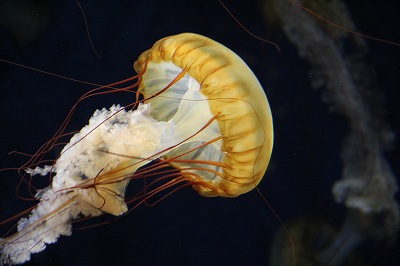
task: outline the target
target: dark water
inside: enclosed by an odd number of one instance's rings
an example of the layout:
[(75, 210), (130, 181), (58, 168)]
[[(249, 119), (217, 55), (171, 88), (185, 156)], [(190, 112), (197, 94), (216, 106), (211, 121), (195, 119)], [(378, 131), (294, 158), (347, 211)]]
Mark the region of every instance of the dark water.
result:
[[(133, 74), (132, 65), (136, 58), (157, 40), (165, 36), (183, 32), (194, 32), (208, 36), (228, 46), (245, 60), (259, 79), (268, 96), (274, 117), (275, 137), (274, 151), (269, 168), (259, 188), (284, 222), (304, 216), (321, 217), (339, 227), (345, 208), (333, 202), (331, 190), (333, 183), (341, 177), (342, 165), (340, 157), (343, 138), (347, 133), (348, 127), (345, 118), (328, 110), (329, 104), (322, 101), (322, 91), (311, 89), (307, 62), (301, 60), (278, 26), (268, 23), (258, 0), (245, 4), (240, 1), (225, 1), (241, 21), (255, 33), (275, 42), (280, 46), (281, 53), (272, 46), (256, 40), (243, 31), (226, 12), (217, 1), (114, 1), (107, 4), (102, 1), (82, 1), (93, 42), (102, 59), (97, 57), (90, 45), (81, 13), (75, 1), (50, 2), (34, 1), (12, 8), (6, 3), (12, 15), (9, 20), (3, 11), (0, 32), (0, 58), (86, 81), (105, 84), (128, 77)], [(281, 225), (255, 191), (234, 199), (216, 198), (202, 198), (189, 188), (177, 193), (153, 208), (141, 207), (119, 220), (98, 228), (73, 231), (72, 237), (61, 237), (56, 244), (49, 245), (44, 252), (33, 256), (31, 265), (267, 265), (274, 233)], [(15, 166), (24, 160), (18, 156), (6, 156), (10, 150), (33, 152), (54, 133), (73, 104), (90, 87), (6, 64), (0, 62), (1, 131), (0, 168)], [(367, 40), (370, 52), (364, 60), (375, 67), (378, 85), (385, 100), (386, 119), (396, 134), (400, 130), (399, 109), (400, 47)], [(361, 31), (382, 38), (400, 42), (398, 23), (399, 4), (380, 5), (378, 0), (367, 4), (350, 6), (354, 19)], [(18, 175), (14, 172), (0, 172), (0, 218), (4, 219), (31, 205), (16, 198), (14, 192)], [(360, 261), (376, 265), (394, 265), (400, 262), (394, 251), (400, 247), (397, 241), (392, 247), (386, 248), (384, 243), (370, 243), (358, 250)], [(81, 105), (70, 127), (78, 129), (83, 126), (95, 109), (109, 106), (114, 103), (126, 104), (133, 100), (125, 96), (104, 96)], [(395, 175), (399, 176), (397, 145), (386, 154)]]

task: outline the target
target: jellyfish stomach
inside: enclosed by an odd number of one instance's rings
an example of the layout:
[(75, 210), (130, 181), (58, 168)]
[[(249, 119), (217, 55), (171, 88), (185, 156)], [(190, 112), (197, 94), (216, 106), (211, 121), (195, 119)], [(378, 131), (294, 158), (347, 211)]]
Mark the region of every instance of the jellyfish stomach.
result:
[[(197, 81), (184, 95), (177, 112), (169, 121), (160, 121), (153, 118), (151, 114), (152, 104), (140, 104), (137, 110), (128, 111), (117, 105), (112, 106), (109, 110), (104, 109), (96, 111), (87, 125), (78, 133), (72, 137), (70, 143), (66, 145), (54, 167), (56, 174), (53, 179), (52, 186), (54, 191), (69, 191), (78, 190), (80, 198), (101, 211), (116, 215), (120, 215), (128, 210), (124, 199), (126, 188), (138, 168), (147, 164), (151, 161), (164, 156), (174, 157), (187, 159), (200, 158), (205, 160), (220, 161), (221, 156), (221, 140), (210, 143), (208, 148), (199, 149), (203, 143), (220, 136), (217, 123), (210, 112), (207, 100), (199, 91), (199, 86)], [(196, 181), (196, 175), (191, 175), (190, 179)], [(188, 154), (189, 149), (194, 150)], [(180, 155), (184, 153), (186, 157)]]
[[(137, 169), (158, 158), (165, 157), (173, 157), (186, 160), (214, 161), (219, 162), (222, 156), (220, 139), (210, 143), (205, 147), (201, 145), (220, 136), (218, 125), (210, 111), (207, 100), (199, 91), (199, 85), (196, 81), (192, 84), (183, 96), (179, 107), (173, 117), (166, 121), (160, 121), (153, 118), (151, 114), (151, 104), (140, 104), (137, 110), (127, 111), (119, 105), (114, 105), (109, 109), (97, 110), (90, 119), (88, 124), (72, 137), (69, 143), (65, 146), (53, 167), (49, 167), (30, 169), (29, 174), (45, 174), (50, 169), (55, 174), (52, 183), (52, 190), (56, 193), (71, 193), (94, 208), (117, 216), (126, 212), (125, 194), (126, 188)], [(191, 175), (189, 179), (196, 182), (196, 175)], [(213, 182), (212, 175), (206, 181)], [(203, 175), (208, 173), (207, 168)]]
[[(126, 212), (125, 194), (126, 188), (137, 169), (160, 157), (169, 156), (179, 157), (192, 147), (193, 153), (197, 153), (196, 157), (217, 161), (221, 158), (220, 142), (211, 143), (205, 153), (203, 148), (199, 153), (198, 148), (201, 144), (219, 136), (218, 127), (209, 109), (207, 102), (199, 92), (197, 83), (183, 95), (187, 101), (182, 101), (178, 111), (169, 121), (158, 121), (151, 116), (151, 104), (140, 104), (137, 110), (127, 111), (117, 105), (110, 108), (96, 111), (85, 127), (71, 139), (70, 143), (66, 145), (54, 167), (56, 174), (53, 179), (52, 185), (53, 191), (72, 191), (79, 190), (80, 199), (100, 210), (114, 215), (120, 215)], [(196, 181), (195, 174), (187, 179)]]

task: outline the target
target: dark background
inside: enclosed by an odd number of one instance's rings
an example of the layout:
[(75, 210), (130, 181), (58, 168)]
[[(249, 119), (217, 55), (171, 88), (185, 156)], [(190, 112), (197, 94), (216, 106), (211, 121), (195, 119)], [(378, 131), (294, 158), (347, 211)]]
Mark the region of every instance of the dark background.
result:
[[(281, 51), (250, 36), (232, 19), (217, 1), (82, 1), (93, 42), (102, 59), (97, 58), (90, 45), (81, 12), (76, 1), (1, 1), (0, 22), (0, 58), (81, 80), (105, 85), (133, 75), (132, 65), (136, 58), (157, 40), (165, 36), (183, 32), (195, 32), (217, 40), (233, 50), (248, 63), (265, 89), (274, 115), (275, 139), (273, 156), (265, 177), (258, 187), (285, 223), (304, 216), (323, 218), (339, 227), (345, 209), (333, 201), (331, 191), (332, 184), (341, 177), (342, 165), (340, 159), (342, 141), (347, 133), (345, 118), (328, 110), (328, 105), (321, 100), (321, 90), (311, 89), (307, 63), (300, 59), (277, 25), (267, 23), (261, 1), (224, 1), (240, 21), (255, 33), (278, 44)], [(31, 265), (267, 265), (274, 232), (282, 225), (255, 191), (236, 198), (203, 198), (189, 188), (178, 192), (153, 208), (141, 207), (112, 223), (92, 229), (74, 230), (72, 236), (60, 238), (56, 244), (49, 245), (46, 250), (32, 257)], [(1, 131), (0, 156), (0, 168), (13, 167), (22, 164), (24, 158), (16, 155), (8, 156), (8, 152), (15, 150), (31, 153), (52, 136), (75, 101), (91, 87), (0, 62), (0, 127)], [(399, 132), (399, 72), (400, 47), (367, 40), (371, 52), (365, 61), (375, 66), (378, 83), (385, 98), (386, 119), (395, 133)], [(360, 32), (381, 38), (399, 42), (399, 21), (400, 5), (387, 2), (383, 7), (380, 1), (355, 1), (349, 6)], [(18, 180), (17, 172), (0, 172), (0, 218), (4, 219), (33, 204), (16, 199), (14, 191)], [(71, 129), (80, 129), (88, 120), (95, 109), (110, 106), (114, 103), (129, 104), (133, 99), (119, 96), (98, 97), (80, 106), (71, 124)], [(368, 255), (359, 250), (360, 256), (371, 265), (392, 265), (400, 263), (395, 251), (400, 247), (397, 241), (394, 247), (386, 248), (380, 242)], [(395, 147), (386, 154), (396, 176), (399, 176), (398, 140)]]

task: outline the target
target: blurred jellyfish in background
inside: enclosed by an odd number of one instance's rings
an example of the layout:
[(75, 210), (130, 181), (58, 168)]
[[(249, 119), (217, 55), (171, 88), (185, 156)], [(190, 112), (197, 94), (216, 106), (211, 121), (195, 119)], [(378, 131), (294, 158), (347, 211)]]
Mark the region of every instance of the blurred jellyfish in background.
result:
[[(398, 100), (400, 48), (358, 37), (324, 23), (285, 0), (273, 1), (225, 1), (227, 5), (243, 24), (257, 34), (279, 44), (280, 50), (252, 38), (235, 23), (217, 1), (167, 1), (113, 1), (113, 5), (98, 1), (82, 1), (94, 44), (102, 58), (98, 58), (90, 47), (80, 11), (74, 1), (45, 2), (44, 12), (33, 9), (35, 15), (46, 19), (34, 39), (23, 44), (9, 26), (1, 28), (0, 57), (64, 75), (102, 84), (130, 76), (134, 59), (157, 39), (180, 32), (196, 32), (225, 44), (246, 61), (267, 91), (274, 119), (275, 138), (274, 149), (268, 171), (259, 187), (289, 228), (296, 248), (298, 262), (319, 265), (330, 262), (357, 265), (400, 264), (397, 252), (399, 245), (397, 225), (398, 195), (395, 180), (399, 175), (398, 133), (400, 129)], [(67, 265), (124, 264), (147, 265), (151, 264), (164, 265), (235, 264), (268, 265), (271, 260), (280, 263), (283, 255), (290, 266), (293, 261), (290, 247), (284, 245), (288, 236), (279, 237), (279, 223), (267, 209), (255, 192), (229, 200), (200, 198), (190, 190), (184, 190), (152, 209), (140, 208), (123, 219), (61, 239), (58, 244), (49, 246), (45, 252), (33, 255), (30, 265), (62, 264)], [(49, 138), (59, 125), (71, 106), (81, 94), (89, 89), (87, 85), (77, 84), (0, 63), (0, 78), (1, 122), (8, 127), (1, 135), (8, 141), (1, 143), (1, 168), (18, 165), (24, 158), (6, 155), (11, 150), (32, 152)], [(344, 4), (338, 1), (301, 1), (309, 8), (340, 25), (381, 38), (397, 41), (400, 6), (397, 2), (383, 5), (380, 1)], [(33, 204), (19, 201), (14, 194), (17, 180), (2, 172), (0, 176), (0, 214), (2, 219)], [(102, 97), (82, 105), (70, 128), (79, 130), (87, 121), (93, 110), (117, 102), (127, 105), (132, 99)], [(73, 230), (81, 228), (78, 223)]]
[[(343, 265), (354, 251), (364, 243), (368, 241), (378, 245), (385, 244), (389, 245), (395, 241), (399, 228), (399, 207), (395, 195), (398, 191), (398, 184), (384, 153), (394, 146), (395, 134), (385, 120), (383, 96), (380, 87), (376, 84), (375, 69), (365, 61), (369, 51), (365, 38), (328, 24), (305, 12), (298, 12), (298, 6), (285, 1), (279, 1), (275, 6), (276, 15), (280, 20), (287, 37), (295, 46), (300, 56), (310, 63), (311, 87), (324, 89), (324, 100), (327, 101), (332, 110), (344, 116), (348, 124), (348, 133), (343, 142), (341, 156), (343, 168), (342, 175), (333, 185), (332, 192), (335, 201), (347, 207), (341, 226), (334, 232), (326, 223), (322, 223), (316, 219), (300, 219), (290, 224), (289, 231), (291, 231), (297, 247), (298, 261), (299, 265)], [(346, 6), (342, 1), (331, 1), (323, 3), (298, 1), (323, 17), (332, 17), (336, 14), (340, 14), (340, 20), (334, 22), (353, 31), (357, 31)], [(291, 261), (284, 261), (287, 257), (286, 251), (280, 253), (279, 250), (284, 251), (282, 237), (278, 232), (275, 246), (272, 250), (271, 265), (290, 265)], [(364, 265), (369, 263), (366, 261), (358, 261)]]

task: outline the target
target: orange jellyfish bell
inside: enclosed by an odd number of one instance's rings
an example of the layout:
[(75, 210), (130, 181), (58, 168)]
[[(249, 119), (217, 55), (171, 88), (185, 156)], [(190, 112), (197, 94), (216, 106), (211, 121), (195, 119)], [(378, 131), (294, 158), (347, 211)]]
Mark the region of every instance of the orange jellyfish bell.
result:
[[(92, 217), (107, 213), (117, 216), (128, 211), (127, 202), (138, 206), (164, 190), (173, 189), (160, 199), (190, 184), (202, 196), (215, 196), (234, 197), (249, 191), (259, 183), (269, 163), (273, 141), (272, 116), (267, 98), (258, 80), (246, 64), (233, 52), (224, 46), (206, 37), (189, 32), (161, 39), (149, 50), (143, 53), (134, 64), (138, 80), (137, 84), (118, 90), (123, 91), (139, 85), (139, 92), (144, 95), (144, 100), (133, 103), (138, 109), (128, 110), (118, 105), (96, 111), (86, 126), (73, 136), (52, 165), (43, 165), (42, 155), (50, 150), (62, 136), (68, 136), (61, 129), (53, 139), (44, 145), (23, 168), (28, 175), (52, 175), (51, 186), (38, 191), (36, 198), (40, 201), (28, 217), (22, 218), (16, 227), (18, 232), (0, 239), (0, 263), (22, 263), (30, 259), (31, 254), (44, 250), (47, 244), (54, 243), (60, 235), (71, 235), (71, 221), (83, 217)], [(145, 181), (144, 189), (131, 198), (125, 198), (126, 186), (132, 180), (153, 176), (155, 170), (164, 169), (165, 163), (179, 168), (179, 172), (161, 171), (161, 177), (149, 182)], [(110, 89), (106, 92), (115, 92), (114, 85), (124, 83), (118, 82), (95, 90), (81, 98), (99, 94), (98, 89)], [(153, 165), (148, 162), (157, 160)]]
[[(200, 175), (199, 177), (211, 186), (195, 185), (194, 187), (202, 196), (218, 196), (233, 197), (247, 192), (254, 188), (261, 180), (269, 163), (273, 144), (273, 128), (271, 112), (267, 98), (262, 87), (256, 77), (244, 61), (230, 49), (211, 39), (197, 34), (189, 33), (183, 33), (178, 35), (170, 36), (157, 41), (152, 48), (142, 53), (133, 66), (138, 73), (145, 69), (140, 85), (140, 90), (151, 105), (151, 113), (154, 118), (166, 121), (175, 115), (190, 82), (186, 81), (178, 82), (166, 90), (162, 91), (179, 73), (186, 73), (187, 80), (194, 79), (198, 84), (199, 93), (203, 95), (213, 116), (215, 116), (218, 126), (219, 133), (222, 137), (222, 144), (220, 150), (208, 152), (216, 152), (223, 163), (222, 175)], [(172, 162), (173, 165), (179, 168), (184, 168), (188, 164)]]

